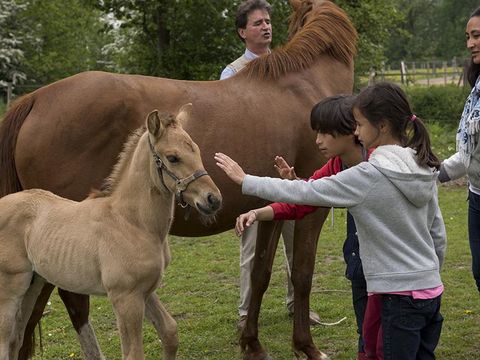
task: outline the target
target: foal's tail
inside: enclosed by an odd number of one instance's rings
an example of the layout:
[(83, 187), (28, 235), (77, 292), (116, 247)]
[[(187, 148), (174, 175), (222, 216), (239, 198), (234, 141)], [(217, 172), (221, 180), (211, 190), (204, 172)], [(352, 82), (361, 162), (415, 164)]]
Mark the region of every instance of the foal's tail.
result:
[(28, 94), (16, 100), (7, 112), (0, 125), (0, 197), (16, 192), (21, 191), (22, 187), (16, 170), (15, 161), (15, 150), (18, 136), (20, 129), (33, 106), (34, 102), (34, 98), (32, 94)]

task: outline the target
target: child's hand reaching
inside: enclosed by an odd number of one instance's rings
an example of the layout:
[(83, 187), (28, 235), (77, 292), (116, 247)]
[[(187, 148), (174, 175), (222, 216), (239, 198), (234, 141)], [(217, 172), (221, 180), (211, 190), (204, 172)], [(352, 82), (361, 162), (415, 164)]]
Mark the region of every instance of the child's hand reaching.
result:
[(275, 161), (275, 165), (274, 166), (277, 171), (279, 174), (283, 179), (293, 180), (298, 179), (294, 170), (294, 167), (290, 167), (284, 158), (280, 156), (276, 156), (274, 160)]
[(240, 185), (242, 184), (243, 180), (246, 175), (241, 167), (232, 159), (228, 156), (222, 153), (215, 153), (214, 158), (216, 161), (217, 166), (221, 168), (231, 180)]
[(254, 210), (249, 211), (249, 212), (241, 214), (236, 220), (235, 231), (237, 236), (241, 236), (245, 230), (247, 228), (251, 226), (257, 219), (257, 214), (255, 210)]

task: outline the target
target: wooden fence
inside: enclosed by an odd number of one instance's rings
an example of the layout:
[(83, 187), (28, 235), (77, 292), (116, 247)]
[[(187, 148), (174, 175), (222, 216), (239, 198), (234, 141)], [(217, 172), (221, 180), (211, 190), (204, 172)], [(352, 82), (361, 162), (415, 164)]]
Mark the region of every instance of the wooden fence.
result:
[(455, 58), (449, 61), (417, 61), (413, 62), (401, 61), (399, 63), (387, 65), (383, 64), (380, 70), (372, 68), (368, 75), (368, 84), (378, 81), (390, 81), (400, 83), (406, 85), (426, 85), (424, 86), (454, 84), (458, 86), (466, 86), (466, 81), (465, 74), (468, 64), (468, 60), (460, 60)]

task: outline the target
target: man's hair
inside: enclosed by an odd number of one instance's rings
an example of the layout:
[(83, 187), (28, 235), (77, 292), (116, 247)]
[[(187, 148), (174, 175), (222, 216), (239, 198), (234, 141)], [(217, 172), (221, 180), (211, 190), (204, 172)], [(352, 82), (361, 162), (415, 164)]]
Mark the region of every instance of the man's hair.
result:
[(238, 29), (245, 29), (247, 25), (248, 21), (248, 16), (252, 11), (259, 10), (266, 10), (270, 16), (271, 14), (271, 5), (265, 0), (245, 0), (238, 6), (235, 19), (235, 27), (237, 34), (243, 42), (245, 41), (238, 33)]

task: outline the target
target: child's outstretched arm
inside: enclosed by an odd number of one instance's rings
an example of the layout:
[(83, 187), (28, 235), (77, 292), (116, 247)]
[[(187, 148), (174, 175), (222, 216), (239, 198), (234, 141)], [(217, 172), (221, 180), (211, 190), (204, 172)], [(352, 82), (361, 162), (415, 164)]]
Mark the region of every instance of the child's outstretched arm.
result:
[(222, 153), (215, 153), (214, 158), (216, 160), (216, 164), (223, 170), (230, 179), (239, 185), (241, 185), (246, 174), (240, 166), (232, 159), (228, 156)]

